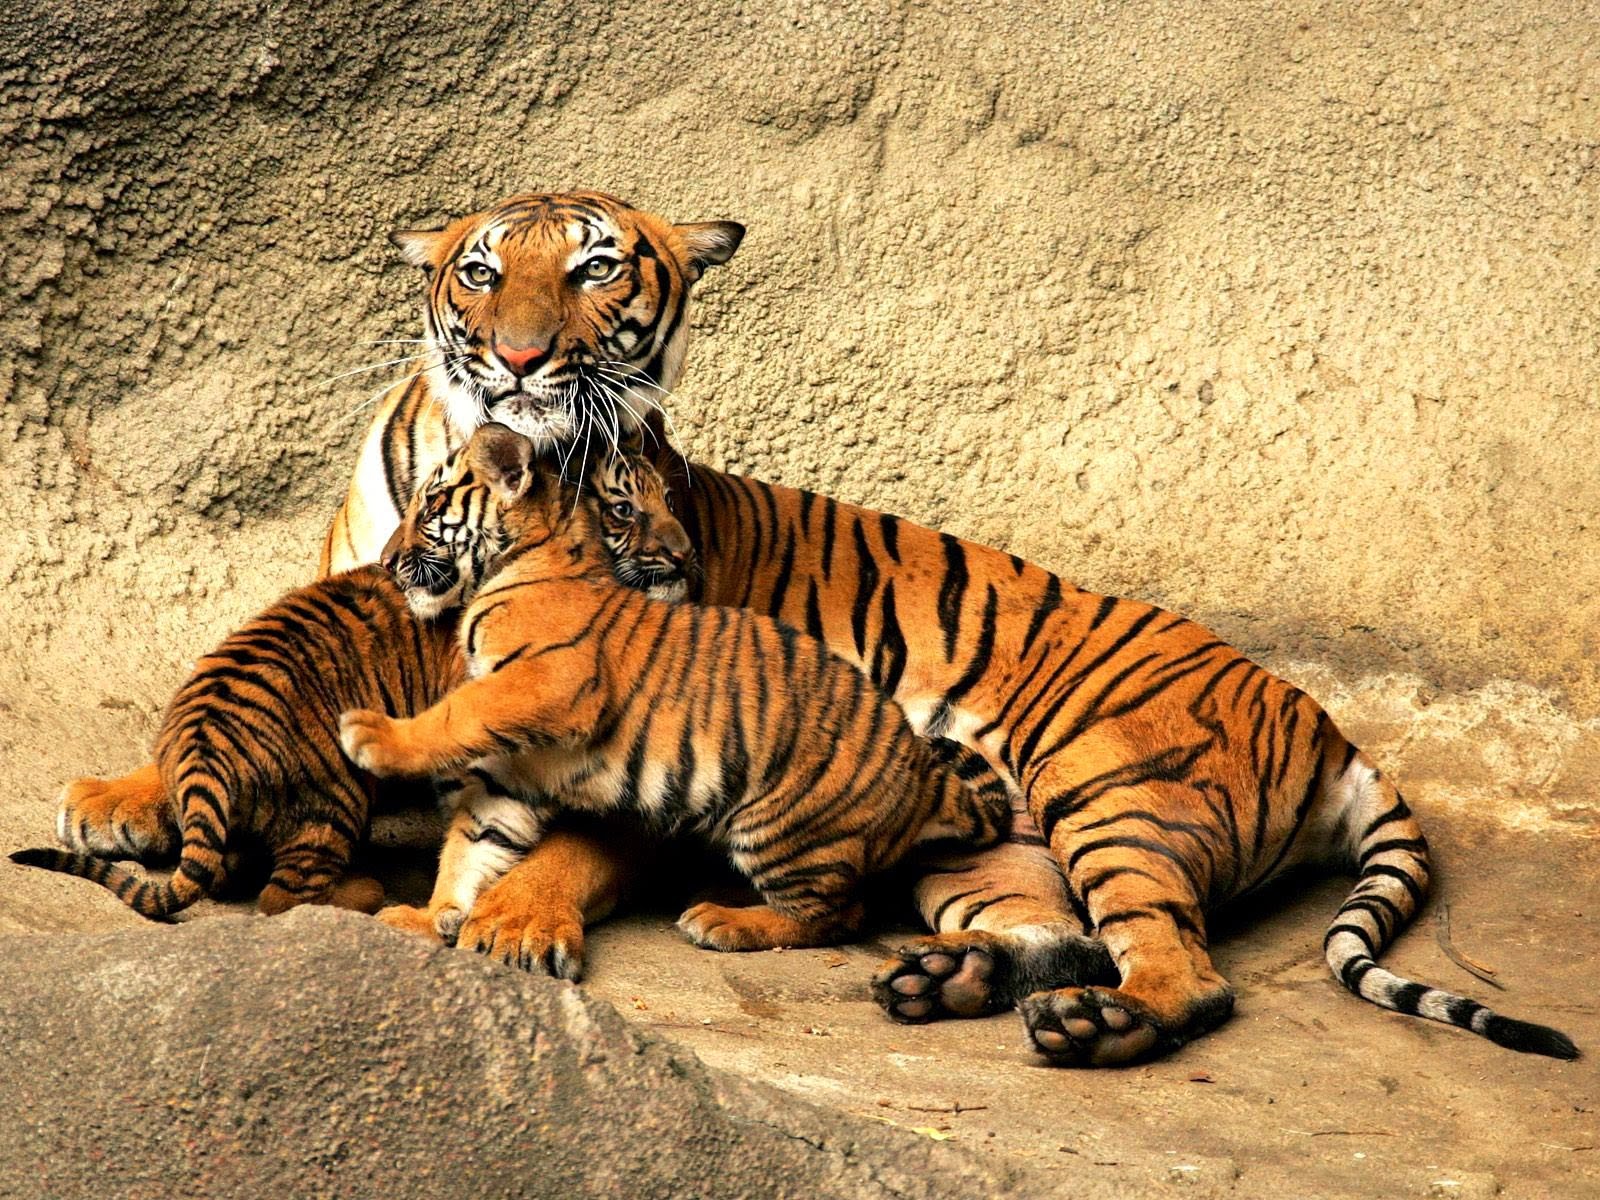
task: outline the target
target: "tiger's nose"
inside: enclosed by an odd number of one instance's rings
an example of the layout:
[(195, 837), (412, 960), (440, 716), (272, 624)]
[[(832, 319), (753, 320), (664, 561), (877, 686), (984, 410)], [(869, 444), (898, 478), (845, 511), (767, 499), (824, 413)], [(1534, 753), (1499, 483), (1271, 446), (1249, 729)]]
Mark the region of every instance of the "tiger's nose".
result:
[(400, 564), (402, 551), (404, 546), (404, 527), (398, 527), (386, 542), (379, 555), (379, 562), (382, 567), (391, 574), (395, 574)]
[(522, 377), (532, 373), (548, 355), (549, 347), (530, 346), (516, 347), (496, 342), (494, 349), (496, 355), (515, 376)]

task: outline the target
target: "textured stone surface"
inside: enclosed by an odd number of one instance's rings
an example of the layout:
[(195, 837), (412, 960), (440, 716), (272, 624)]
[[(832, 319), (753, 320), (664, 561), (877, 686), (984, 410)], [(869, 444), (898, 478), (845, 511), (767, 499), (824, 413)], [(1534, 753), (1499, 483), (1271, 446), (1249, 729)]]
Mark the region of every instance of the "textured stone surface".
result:
[[(0, 5), (0, 488), (10, 534), (0, 542), (0, 851), (45, 839), (54, 791), (72, 775), (129, 769), (186, 664), (244, 616), (307, 577), (366, 420), (362, 405), (403, 365), (346, 375), (405, 353), (418, 328), (419, 283), (381, 236), (530, 187), (601, 186), (680, 219), (737, 217), (752, 230), (737, 258), (700, 286), (688, 375), (672, 407), (689, 449), (709, 461), (882, 507), (1026, 554), (1089, 587), (1151, 598), (1201, 618), (1318, 695), (1400, 781), (1430, 830), (1444, 830), (1446, 881), (1527, 863), (1516, 889), (1478, 891), (1487, 959), (1521, 936), (1520, 979), (1577, 978), (1569, 958), (1592, 954), (1593, 867), (1568, 892), (1547, 887), (1600, 825), (1600, 556), (1595, 445), (1600, 445), (1599, 16), (1569, 3), (1271, 4), (943, 5), (469, 4), (412, 0), (190, 4)], [(0, 928), (62, 931), (136, 926), (139, 919), (92, 885), (7, 867)], [(1339, 1027), (1301, 1034), (1339, 1044), (1318, 1129), (1367, 1129), (1362, 1048)], [(1150, 1106), (1180, 1114), (1195, 1087), (1181, 1073), (1107, 1111), (1106, 1161), (1146, 1138)], [(1206, 1153), (1251, 1170), (1266, 1098), (1230, 1126), (1218, 1100)], [(1435, 1166), (1516, 1175), (1481, 1154), (1494, 1123), (1456, 1127)], [(1524, 1063), (1513, 1089), (1520, 1111), (1583, 1120), (1594, 1094), (1550, 1100)], [(1108, 1085), (1047, 1075), (1027, 1120), (1052, 1128), (1051, 1096), (1089, 1105)], [(1460, 1057), (1429, 1099), (1447, 1106), (1502, 1068)], [(1323, 996), (1314, 935), (1295, 949), (1295, 986)], [(1221, 1066), (1257, 1055), (1243, 1040), (1214, 1043)], [(1287, 1074), (1302, 1043), (1289, 1039), (1272, 1062)], [(997, 1067), (984, 1085), (1010, 1097), (1012, 1079)], [(1588, 998), (1573, 984), (1569, 1003), (1593, 1026)], [(1286, 950), (1249, 960), (1270, 978)], [(1269, 1019), (1298, 1031), (1292, 1004)], [(925, 1078), (953, 1064), (930, 1052)], [(1178, 1120), (1170, 1148), (1193, 1149)]]
[(7, 290), (1, 424), (8, 507), (22, 527), (0, 550), (10, 636), (70, 658), (95, 596), (184, 646), (302, 576), (363, 424), (358, 405), (387, 372), (323, 381), (384, 358), (367, 340), (415, 336), (418, 283), (381, 238), (388, 228), (463, 210), (521, 187), (593, 183), (682, 218), (736, 215), (753, 231), (735, 264), (706, 283), (678, 419), (692, 450), (710, 460), (889, 508), (1035, 557), (1089, 586), (1155, 598), (1208, 619), (1249, 646), (1403, 669), (1459, 687), (1501, 676), (1555, 689), (1582, 716), (1597, 713), (1597, 476), (1600, 292), (1596, 247), (1599, 17), (1567, 4), (1263, 5), (1121, 5), (1066, 14), (1032, 6), (606, 4), (465, 6), (397, 0), (265, 5), (90, 4), (68, 25), (48, 6), (11, 5), (0, 19), (0, 218)]
[[(445, 952), (351, 914), (302, 909), (281, 919), (207, 920), (176, 932), (156, 927), (97, 937), (0, 939), (0, 1017), (9, 1041), (0, 1074), (8, 1100), (0, 1117), (0, 1196), (62, 1200), (194, 1196), (216, 1199), (267, 1195), (411, 1200), (437, 1196), (561, 1197), (914, 1198), (1067, 1194), (997, 1163), (986, 1166), (912, 1132), (833, 1113), (704, 1066), (692, 1052), (629, 1027), (610, 1006), (564, 984), (511, 972), (469, 955)], [(1092, 1181), (1072, 1194), (1099, 1198), (1131, 1194), (1114, 1180)]]

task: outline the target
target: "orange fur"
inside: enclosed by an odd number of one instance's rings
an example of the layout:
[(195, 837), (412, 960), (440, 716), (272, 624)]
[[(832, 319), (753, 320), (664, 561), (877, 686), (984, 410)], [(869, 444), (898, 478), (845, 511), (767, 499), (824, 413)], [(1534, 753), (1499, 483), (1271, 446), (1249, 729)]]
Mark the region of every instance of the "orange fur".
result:
[[(454, 890), (457, 910), (469, 911), (481, 885), (470, 860), (491, 831), (496, 848), (524, 851), (538, 840), (549, 817), (564, 809), (640, 814), (657, 829), (691, 829), (722, 847), (762, 893), (766, 905), (734, 910), (702, 905), (686, 913), (679, 924), (697, 943), (723, 950), (823, 944), (851, 931), (862, 916), (855, 889), (863, 875), (888, 868), (930, 838), (992, 845), (1009, 817), (1005, 797), (973, 790), (912, 733), (900, 712), (818, 643), (754, 613), (662, 603), (616, 583), (591, 513), (535, 461), (529, 440), (493, 423), (481, 429), (436, 482), (417, 494), (395, 541), (401, 553), (445, 550), (429, 533), (435, 512), (470, 513), (472, 522), (447, 527), (459, 539), (447, 547), (459, 571), (481, 573), (460, 625), (470, 677), (437, 705), (407, 720), (355, 711), (342, 720), (342, 742), (352, 760), (380, 775), (439, 774), (471, 766), (477, 789), (462, 802), (441, 862), (441, 885)], [(499, 550), (486, 558), (476, 550), (485, 541)]]

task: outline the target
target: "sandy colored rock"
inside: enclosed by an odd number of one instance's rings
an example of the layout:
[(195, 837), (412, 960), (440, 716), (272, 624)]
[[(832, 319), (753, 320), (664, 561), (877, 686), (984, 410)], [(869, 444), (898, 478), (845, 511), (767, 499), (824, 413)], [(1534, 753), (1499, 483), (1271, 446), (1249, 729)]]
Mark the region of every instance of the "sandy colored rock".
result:
[[(176, 932), (156, 927), (97, 937), (0, 939), (0, 1016), (9, 1046), (0, 1074), (8, 1100), (0, 1119), (0, 1196), (79, 1200), (191, 1195), (217, 1199), (271, 1195), (393, 1200), (439, 1196), (703, 1198), (1051, 1196), (1051, 1185), (889, 1125), (841, 1116), (705, 1066), (691, 1052), (627, 1026), (610, 1006), (562, 983), (505, 970), (468, 954), (447, 953), (351, 914), (302, 909), (282, 919), (205, 920)], [(1088, 1182), (1087, 1197), (1130, 1195), (1115, 1184)]]

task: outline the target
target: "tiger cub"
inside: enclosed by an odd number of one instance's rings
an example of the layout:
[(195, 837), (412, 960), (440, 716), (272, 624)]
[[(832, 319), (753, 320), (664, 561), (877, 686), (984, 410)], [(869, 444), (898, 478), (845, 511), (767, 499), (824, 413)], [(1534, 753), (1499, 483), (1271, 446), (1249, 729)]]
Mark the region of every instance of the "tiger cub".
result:
[[(292, 592), (236, 632), (204, 658), (171, 703), (156, 741), (156, 762), (108, 786), (113, 792), (130, 787), (157, 791), (170, 800), (146, 857), (159, 857), (182, 838), (177, 871), (166, 884), (86, 852), (84, 833), (58, 821), (58, 836), (77, 852), (45, 848), (17, 851), (11, 860), (92, 879), (146, 917), (162, 919), (219, 890), (242, 839), (266, 844), (273, 860), (272, 876), (257, 901), (260, 912), (271, 915), (301, 904), (328, 903), (373, 912), (383, 903), (382, 887), (373, 879), (344, 877), (352, 852), (367, 833), (374, 791), (371, 778), (351, 768), (338, 743), (337, 717), (351, 707), (379, 707), (396, 716), (421, 711), (442, 698), (463, 676), (453, 621), (420, 620), (414, 610), (442, 612), (451, 607), (437, 596), (452, 587), (452, 564), (412, 561), (416, 584), (408, 601), (386, 568), (370, 564)], [(659, 477), (647, 466), (642, 474), (622, 459), (597, 462), (589, 476), (603, 544), (619, 574), (654, 595), (677, 599), (685, 590), (690, 549), (685, 533), (665, 509)], [(102, 780), (80, 780), (67, 793), (108, 787)]]
[(410, 719), (354, 710), (341, 720), (342, 745), (354, 763), (381, 776), (441, 775), (471, 766), (442, 858), (432, 914), (437, 932), (538, 841), (552, 815), (564, 809), (638, 814), (654, 831), (694, 831), (724, 850), (766, 902), (746, 909), (698, 903), (683, 914), (678, 925), (697, 945), (725, 951), (826, 944), (854, 931), (863, 914), (856, 887), (864, 875), (892, 866), (922, 842), (950, 839), (990, 846), (1005, 833), (1011, 813), (1005, 795), (971, 788), (861, 674), (804, 634), (747, 611), (664, 603), (619, 585), (609, 570), (592, 516), (535, 457), (531, 441), (492, 422), (434, 473), (409, 506), (388, 555), (408, 590), (417, 591), (409, 562), (448, 558), (456, 568), (465, 609), (458, 630), (469, 677), (442, 702)]
[(377, 566), (365, 566), (291, 592), (236, 631), (200, 662), (171, 702), (156, 740), (154, 767), (135, 772), (165, 793), (171, 814), (156, 847), (167, 850), (181, 840), (177, 870), (161, 883), (129, 867), (84, 853), (46, 848), (15, 851), (11, 860), (92, 879), (145, 917), (164, 920), (219, 889), (228, 873), (224, 860), (247, 843), (263, 843), (272, 860), (271, 877), (258, 898), (258, 909), (269, 916), (300, 904), (334, 903), (373, 912), (382, 902), (382, 889), (374, 880), (344, 880), (353, 849), (367, 834), (373, 782), (350, 768), (338, 746), (337, 717), (352, 704), (380, 706), (391, 712), (420, 711), (439, 699), (462, 673), (452, 629), (417, 621), (390, 575)]

